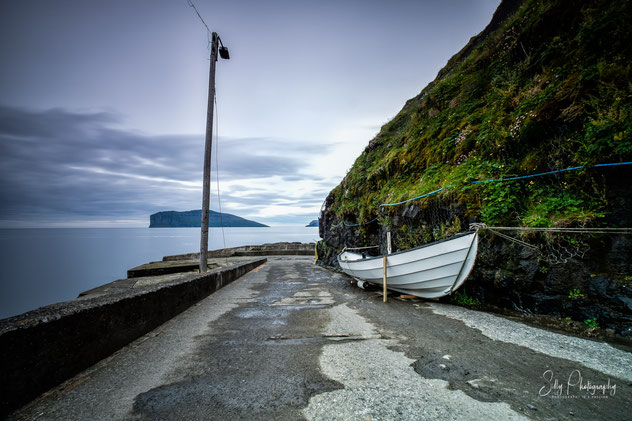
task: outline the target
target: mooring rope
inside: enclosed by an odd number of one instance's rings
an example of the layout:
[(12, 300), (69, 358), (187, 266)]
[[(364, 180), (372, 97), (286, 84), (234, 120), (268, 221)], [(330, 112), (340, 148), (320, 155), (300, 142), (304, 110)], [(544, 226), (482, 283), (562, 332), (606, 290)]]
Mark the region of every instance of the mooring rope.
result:
[(538, 247), (518, 239), (502, 233), (495, 230), (494, 227), (489, 227), (483, 223), (471, 223), (470, 226), (470, 230), (477, 230), (475, 231), (483, 230), (487, 230), (499, 236), (500, 237), (516, 243), (530, 249), (534, 250), (539, 251)]
[(442, 191), (443, 190), (453, 187), (453, 185), (450, 185), (443, 187), (434, 191), (418, 196), (410, 199), (394, 203), (388, 204), (380, 204), (379, 207), (383, 207), (394, 206), (398, 205), (412, 201), (432, 195)]
[(516, 238), (498, 231), (522, 231), (560, 233), (587, 234), (632, 234), (632, 228), (575, 228), (553, 227), (490, 227), (483, 223), (473, 223), (468, 227), (472, 230), (487, 230), (500, 237), (530, 249), (537, 251), (541, 253), (543, 251), (538, 247)]
[(377, 217), (365, 223), (350, 224), (344, 221), (338, 224), (331, 225), (331, 227), (335, 228), (339, 226), (343, 225), (347, 227), (353, 227), (358, 226), (367, 225), (377, 220), (379, 218)]
[(343, 251), (348, 250), (357, 250), (368, 249), (377, 248), (381, 247), (378, 245), (373, 246), (357, 247), (353, 248), (345, 247), (343, 250)]
[(486, 229), (494, 230), (498, 231), (502, 230), (507, 231), (526, 231), (543, 232), (566, 233), (598, 234), (615, 234), (628, 235), (632, 234), (632, 228), (589, 228), (585, 227), (581, 228), (551, 227), (489, 227), (485, 226)]
[[(628, 162), (608, 163), (602, 164), (598, 164), (590, 166), (578, 166), (552, 171), (521, 176), (483, 180), (472, 181), (470, 184), (476, 184), (494, 182), (500, 182), (517, 180), (537, 177), (582, 169), (586, 168), (615, 166), (632, 165), (632, 161)], [(406, 203), (438, 193), (445, 189), (452, 187), (454, 185), (449, 185), (422, 195), (399, 202), (387, 204), (380, 204), (379, 207), (394, 206)]]

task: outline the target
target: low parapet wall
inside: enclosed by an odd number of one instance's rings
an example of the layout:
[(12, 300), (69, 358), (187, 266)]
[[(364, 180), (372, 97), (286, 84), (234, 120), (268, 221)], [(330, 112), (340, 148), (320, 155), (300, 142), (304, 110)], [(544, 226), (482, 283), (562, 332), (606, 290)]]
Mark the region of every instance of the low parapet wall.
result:
[(141, 288), (125, 293), (109, 295), (86, 300), (71, 301), (52, 305), (0, 321), (0, 371), (2, 378), (0, 385), (0, 418), (31, 400), (41, 393), (55, 386), (106, 357), (135, 339), (152, 330), (218, 289), (264, 263), (268, 259), (262, 258), (214, 270), (202, 275), (194, 274), (179, 280)]
[[(272, 256), (276, 255), (281, 256), (295, 255), (300, 256), (314, 256), (315, 250), (315, 243), (285, 242), (269, 243), (259, 245), (249, 245), (208, 251), (208, 258), (231, 257), (254, 256)], [(163, 261), (195, 260), (200, 258), (200, 253), (188, 253), (190, 254), (172, 255), (163, 257)]]

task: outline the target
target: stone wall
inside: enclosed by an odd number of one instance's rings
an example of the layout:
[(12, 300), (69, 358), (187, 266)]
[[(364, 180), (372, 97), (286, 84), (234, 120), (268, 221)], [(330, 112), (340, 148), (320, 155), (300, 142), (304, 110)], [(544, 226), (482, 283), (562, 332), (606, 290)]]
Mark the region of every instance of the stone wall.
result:
[(179, 280), (141, 288), (124, 293), (108, 295), (87, 300), (79, 300), (55, 304), (0, 321), (0, 371), (2, 378), (0, 385), (0, 417), (28, 402), (41, 393), (55, 386), (106, 357), (135, 339), (152, 330), (205, 297), (267, 261), (263, 258), (211, 271), (203, 275), (194, 274)]

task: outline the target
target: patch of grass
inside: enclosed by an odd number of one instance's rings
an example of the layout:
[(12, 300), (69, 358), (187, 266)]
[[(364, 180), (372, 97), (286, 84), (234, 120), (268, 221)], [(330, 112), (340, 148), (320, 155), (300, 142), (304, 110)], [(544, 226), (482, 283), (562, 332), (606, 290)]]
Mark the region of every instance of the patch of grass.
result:
[(569, 291), (568, 298), (572, 300), (582, 299), (586, 297), (585, 296), (579, 289), (573, 289)]
[(584, 324), (586, 325), (588, 329), (594, 329), (599, 328), (599, 323), (598, 323), (596, 318), (591, 318), (593, 319), (588, 319), (584, 320)]
[(451, 302), (458, 305), (466, 307), (475, 307), (480, 305), (480, 302), (475, 298), (468, 296), (465, 291), (456, 291), (451, 297)]

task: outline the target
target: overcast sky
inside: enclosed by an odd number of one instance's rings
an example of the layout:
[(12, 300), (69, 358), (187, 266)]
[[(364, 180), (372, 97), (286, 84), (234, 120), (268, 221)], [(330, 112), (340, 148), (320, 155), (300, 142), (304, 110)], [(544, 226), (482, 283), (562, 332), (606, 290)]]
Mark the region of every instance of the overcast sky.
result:
[[(208, 85), (208, 47), (206, 30), (186, 0), (4, 0), (0, 4), (0, 227), (87, 226), (147, 226), (151, 212), (201, 209), (201, 180)], [(219, 172), (223, 211), (272, 225), (305, 224), (316, 218), (324, 198), (339, 181), (380, 127), (400, 111), (406, 100), (418, 94), (445, 63), (488, 23), (500, 0), (355, 1), (349, 0), (194, 1), (202, 16), (230, 50), (231, 59), (217, 62), (217, 91), (219, 142)], [(217, 197), (213, 194), (211, 208), (217, 210)]]

